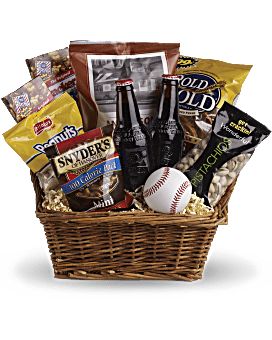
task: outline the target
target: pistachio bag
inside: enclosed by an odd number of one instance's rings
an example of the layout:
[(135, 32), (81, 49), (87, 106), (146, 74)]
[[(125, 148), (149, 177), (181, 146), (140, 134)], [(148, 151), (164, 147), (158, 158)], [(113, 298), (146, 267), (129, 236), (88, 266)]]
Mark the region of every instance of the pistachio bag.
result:
[(245, 165), (251, 157), (256, 148), (271, 132), (268, 128), (251, 116), (230, 104), (225, 102), (219, 111), (213, 123), (211, 134), (204, 139), (189, 152), (175, 167), (182, 171), (189, 179), (198, 197), (203, 197), (205, 204), (214, 207), (225, 193), (227, 189), (236, 179)]

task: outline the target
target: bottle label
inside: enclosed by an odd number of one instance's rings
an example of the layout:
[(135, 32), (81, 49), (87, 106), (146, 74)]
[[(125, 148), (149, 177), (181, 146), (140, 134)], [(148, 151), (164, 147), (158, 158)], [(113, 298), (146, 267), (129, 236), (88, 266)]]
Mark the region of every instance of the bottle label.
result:
[(180, 133), (180, 130), (175, 120), (171, 120), (167, 121), (159, 121), (155, 126), (155, 130), (160, 134), (166, 134), (170, 136), (175, 136), (175, 135)]
[(122, 141), (125, 143), (130, 143), (144, 141), (146, 140), (146, 137), (139, 127), (134, 127), (133, 129), (127, 130), (122, 133)]
[(141, 175), (145, 175), (149, 173), (149, 164), (147, 152), (146, 147), (139, 147), (135, 148), (126, 150), (124, 157), (124, 161), (126, 165), (127, 171), (129, 176), (133, 177)]
[(173, 146), (171, 142), (167, 141), (165, 141), (163, 145), (161, 147), (159, 164), (161, 165), (159, 166), (167, 166), (172, 163), (173, 155)]
[[(104, 126), (113, 124), (114, 126), (116, 123), (116, 111), (112, 111), (114, 112), (106, 112), (102, 114), (98, 114), (98, 117), (97, 126)], [(150, 109), (140, 109), (140, 118), (142, 122), (145, 126), (147, 126), (152, 122), (155, 110), (155, 108), (154, 107), (150, 107)], [(111, 108), (115, 109), (115, 106)]]
[(152, 141), (154, 157), (155, 167), (157, 168), (165, 166), (172, 166), (179, 161), (182, 152), (183, 136), (183, 131), (180, 125), (174, 120), (167, 121), (157, 121), (154, 127), (152, 137)]

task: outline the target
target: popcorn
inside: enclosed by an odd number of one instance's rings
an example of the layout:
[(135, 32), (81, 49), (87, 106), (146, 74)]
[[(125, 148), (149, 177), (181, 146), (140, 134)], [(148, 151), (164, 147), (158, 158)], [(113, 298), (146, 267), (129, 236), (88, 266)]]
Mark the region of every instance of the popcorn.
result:
[(213, 208), (209, 207), (204, 204), (204, 198), (199, 198), (194, 192), (191, 196), (191, 198), (187, 206), (180, 214), (188, 214), (204, 216), (209, 214), (214, 211)]
[[(64, 194), (60, 188), (56, 190), (51, 190), (46, 194), (43, 202), (42, 207), (48, 210), (62, 212), (73, 212), (69, 207), (68, 202)], [(189, 202), (186, 208), (179, 214), (187, 214), (203, 216), (207, 215), (214, 211), (213, 208), (208, 207), (204, 203), (204, 199), (199, 197), (194, 193), (193, 193)], [(144, 212), (153, 212), (145, 203), (143, 199), (140, 190), (134, 196), (134, 204), (136, 208), (130, 211), (140, 210)]]
[(57, 189), (59, 190), (51, 190), (45, 194), (45, 196), (44, 200), (42, 204), (42, 207), (48, 210), (54, 211), (65, 212), (72, 212), (72, 211), (69, 207), (68, 202), (64, 194), (61, 189)]
[[(197, 196), (196, 193), (193, 193), (188, 204), (185, 209), (181, 212), (178, 214), (187, 214), (203, 216), (207, 215), (214, 211), (214, 209), (204, 204), (204, 199)], [(140, 187), (133, 193), (129, 193), (133, 195), (134, 199), (133, 203), (137, 210), (140, 210), (144, 212), (153, 212), (147, 205), (144, 200), (143, 198), (142, 191), (142, 187)]]

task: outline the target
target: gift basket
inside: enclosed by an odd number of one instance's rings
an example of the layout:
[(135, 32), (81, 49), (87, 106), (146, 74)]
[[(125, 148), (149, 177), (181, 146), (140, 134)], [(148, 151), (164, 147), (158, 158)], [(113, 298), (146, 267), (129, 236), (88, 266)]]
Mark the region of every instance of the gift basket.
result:
[(26, 60), (32, 80), (2, 99), (15, 120), (17, 124), (4, 134), (5, 140), (31, 169), (31, 178), (36, 196), (36, 214), (44, 228), (52, 261), (55, 277), (74, 279), (144, 279), (193, 281), (201, 278), (210, 247), (218, 226), (227, 224), (229, 199), (241, 170), (251, 157), (257, 145), (269, 135), (270, 131), (254, 118), (232, 105), (239, 93), (251, 66), (231, 64), (214, 60), (199, 59), (180, 55), (179, 44), (155, 43), (94, 43), (87, 41), (75, 41), (67, 48)]
[(171, 215), (166, 218), (164, 214), (135, 211), (121, 213), (101, 212), (84, 213), (68, 212), (49, 212), (42, 208), (43, 195), (36, 176), (32, 174), (32, 178), (37, 199), (37, 215), (44, 227), (55, 275), (58, 278), (93, 279), (147, 279), (182, 280), (191, 281), (201, 278), (210, 246), (216, 232), (218, 225), (227, 223), (227, 205), (233, 186), (230, 187), (213, 212), (205, 216), (184, 215), (180, 216)]

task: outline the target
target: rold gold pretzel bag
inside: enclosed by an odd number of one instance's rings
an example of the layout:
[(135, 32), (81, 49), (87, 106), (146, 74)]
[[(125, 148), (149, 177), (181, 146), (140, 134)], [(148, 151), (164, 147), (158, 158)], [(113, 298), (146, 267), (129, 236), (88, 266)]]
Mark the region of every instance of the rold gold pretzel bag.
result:
[(248, 74), (252, 66), (227, 63), (219, 60), (205, 59), (182, 56), (179, 57), (176, 69), (176, 74), (180, 75), (179, 88), (179, 106), (180, 118), (185, 134), (185, 139), (186, 151), (188, 151), (196, 144), (206, 137), (209, 130), (218, 110), (223, 105), (224, 101), (234, 104), (241, 90), (242, 85)]

